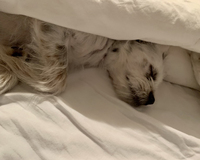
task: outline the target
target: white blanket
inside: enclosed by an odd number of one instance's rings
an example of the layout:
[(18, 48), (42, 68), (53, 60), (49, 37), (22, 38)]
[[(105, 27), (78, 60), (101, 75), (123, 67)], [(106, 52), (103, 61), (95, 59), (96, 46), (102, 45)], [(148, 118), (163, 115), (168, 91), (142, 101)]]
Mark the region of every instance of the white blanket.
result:
[(22, 14), (70, 28), (75, 29), (116, 39), (139, 39), (148, 40), (153, 42), (172, 45), (179, 46), (200, 52), (200, 0), (124, 0), (57, 0), (59, 1), (47, 0), (0, 0), (0, 10), (6, 12), (18, 14)]
[[(137, 111), (116, 98), (108, 79), (104, 72), (96, 70), (90, 70), (74, 74), (69, 77), (67, 90), (59, 97), (46, 97), (39, 94), (34, 94), (24, 86), (20, 86), (10, 93), (0, 96), (0, 160), (40, 160), (89, 159), (93, 160), (96, 159), (109, 160), (113, 159), (146, 160), (177, 160), (181, 159), (194, 160), (200, 160), (200, 129), (199, 124), (200, 118), (200, 95), (197, 91), (187, 90), (180, 87), (174, 86), (166, 82), (162, 84), (156, 95), (157, 100), (154, 107), (145, 109), (143, 112), (156, 118), (155, 119)], [(0, 0), (0, 10), (7, 12), (26, 15), (67, 27), (116, 39), (141, 39), (164, 44), (175, 45), (200, 52), (200, 2), (197, 0), (190, 1), (182, 0), (122, 0), (56, 0)]]
[[(1, 96), (0, 119), (0, 159), (25, 160), (73, 160), (78, 159), (83, 160), (87, 159), (92, 160), (110, 160), (114, 159), (125, 160), (180, 160), (178, 159), (196, 160), (200, 160), (200, 139), (190, 136), (161, 123), (158, 121), (137, 111), (118, 99), (116, 98), (106, 74), (100, 70), (93, 69), (71, 75), (68, 80), (68, 89), (59, 98), (53, 97), (44, 97), (40, 95), (28, 94), (24, 89), (25, 87), (18, 86), (17, 93), (14, 92)], [(199, 124), (194, 122), (199, 122), (198, 115), (199, 111), (196, 115), (191, 115), (190, 121), (184, 121), (190, 111), (195, 110), (199, 101), (191, 103), (190, 100), (196, 100), (196, 97), (192, 98), (190, 94), (183, 94), (185, 97), (185, 101), (172, 99), (176, 97), (170, 95), (168, 91), (161, 88), (171, 88), (170, 84), (164, 83), (156, 96), (158, 100), (152, 110), (149, 108), (144, 109), (146, 113), (151, 115), (155, 114), (157, 119), (166, 120), (164, 117), (169, 116), (167, 123), (182, 131), (200, 138), (200, 131)], [(187, 110), (186, 115), (175, 112), (170, 114), (169, 109), (167, 105), (172, 104), (181, 103), (181, 101), (185, 105), (190, 104), (194, 105)], [(173, 92), (180, 94), (185, 92), (174, 88)], [(20, 88), (26, 93), (18, 93)], [(162, 102), (165, 102), (164, 108), (161, 107)], [(191, 119), (197, 117), (196, 121)], [(163, 95), (163, 92), (168, 94)]]

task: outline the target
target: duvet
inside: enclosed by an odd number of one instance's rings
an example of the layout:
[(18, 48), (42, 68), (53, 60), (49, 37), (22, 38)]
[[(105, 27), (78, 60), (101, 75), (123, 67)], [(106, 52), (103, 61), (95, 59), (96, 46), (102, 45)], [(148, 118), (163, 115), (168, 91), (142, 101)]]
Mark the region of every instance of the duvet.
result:
[(140, 39), (172, 46), (169, 52), (168, 63), (166, 60), (166, 78), (159, 88), (156, 94), (157, 100), (153, 106), (146, 107), (136, 110), (118, 99), (114, 93), (107, 75), (103, 71), (96, 69), (90, 69), (71, 74), (68, 79), (68, 86), (65, 92), (57, 97), (53, 96), (42, 95), (33, 91), (27, 86), (20, 84), (10, 92), (0, 96), (0, 160), (58, 160), (93, 159), (110, 160), (114, 159), (141, 160), (200, 160), (200, 98), (199, 87), (194, 78), (189, 57), (185, 49), (200, 52), (200, 2), (196, 0), (191, 1), (187, 0), (108, 0), (33, 0), (0, 0), (0, 11), (15, 14), (20, 14), (36, 18), (62, 26), (115, 39)]

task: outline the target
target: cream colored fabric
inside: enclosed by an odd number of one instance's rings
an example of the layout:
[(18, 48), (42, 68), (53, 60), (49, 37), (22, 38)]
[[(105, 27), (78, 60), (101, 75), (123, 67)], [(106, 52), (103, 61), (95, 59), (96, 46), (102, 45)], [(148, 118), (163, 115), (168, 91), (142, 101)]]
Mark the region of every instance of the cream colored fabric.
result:
[[(20, 86), (10, 93), (0, 96), (1, 107), (0, 108), (0, 160), (8, 160), (6, 159), (18, 160), (79, 160), (140, 160), (200, 160), (200, 131), (199, 124), (200, 118), (198, 110), (198, 103), (200, 103), (200, 95), (193, 91), (180, 88), (164, 82), (156, 94), (156, 104), (150, 108), (144, 108), (139, 112), (118, 99), (113, 92), (112, 87), (106, 73), (100, 70), (94, 69), (90, 69), (70, 75), (68, 81), (68, 87), (65, 93), (58, 97), (44, 97), (37, 94), (27, 93), (24, 86)], [(148, 114), (156, 118), (156, 119), (151, 118)], [(20, 88), (22, 92), (19, 94)]]
[(183, 49), (179, 47), (175, 47), (171, 46), (168, 51), (168, 54), (164, 61), (165, 75), (164, 80), (172, 83), (181, 85), (187, 87), (192, 88), (198, 90), (200, 90), (200, 87), (195, 78), (191, 62), (190, 57), (187, 50)]
[(75, 29), (116, 39), (141, 39), (164, 44), (179, 46), (200, 52), (200, 1), (198, 0), (145, 0), (0, 0), (0, 10), (6, 12), (26, 15), (67, 27)]

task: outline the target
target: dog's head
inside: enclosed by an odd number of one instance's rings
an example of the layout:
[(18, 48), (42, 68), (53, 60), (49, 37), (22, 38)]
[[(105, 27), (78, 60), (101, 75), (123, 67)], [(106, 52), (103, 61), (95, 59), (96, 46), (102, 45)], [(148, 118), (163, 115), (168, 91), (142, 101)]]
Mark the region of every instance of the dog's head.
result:
[(159, 49), (162, 46), (151, 43), (143, 43), (136, 41), (116, 41), (110, 49), (105, 60), (105, 65), (107, 66), (110, 78), (111, 78), (114, 88), (119, 98), (135, 107), (143, 105), (153, 104), (155, 100), (154, 93), (157, 87), (163, 79), (163, 49)]

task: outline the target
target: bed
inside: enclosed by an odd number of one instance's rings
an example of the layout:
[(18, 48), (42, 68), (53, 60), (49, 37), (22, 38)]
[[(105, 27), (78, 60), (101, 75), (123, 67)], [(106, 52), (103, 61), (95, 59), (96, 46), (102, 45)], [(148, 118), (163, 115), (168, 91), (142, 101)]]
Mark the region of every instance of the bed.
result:
[(68, 80), (68, 85), (65, 92), (58, 96), (44, 95), (36, 92), (24, 84), (20, 83), (13, 90), (0, 96), (0, 160), (7, 160), (91, 160), (110, 160), (114, 159), (125, 160), (200, 160), (200, 88), (195, 79), (187, 49), (200, 53), (200, 2), (196, 0), (191, 1), (185, 0), (105, 0), (59, 0), (55, 1), (51, 0), (0, 0), (0, 11), (15, 14), (20, 14), (36, 18), (62, 26), (115, 39), (139, 39), (167, 45), (171, 45), (165, 64), (165, 79), (159, 87), (155, 94), (156, 101), (152, 106), (148, 106), (135, 109), (117, 98), (107, 75), (103, 70), (93, 68), (75, 72), (69, 75)]

